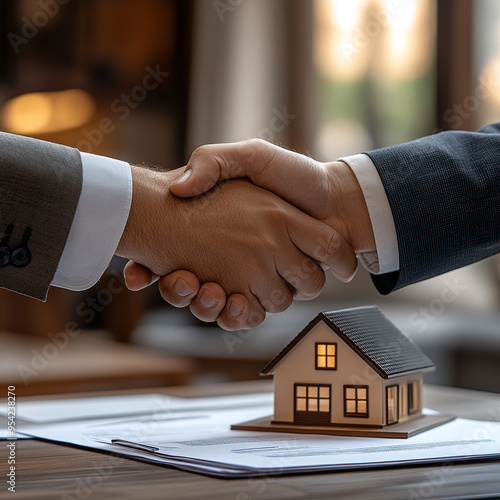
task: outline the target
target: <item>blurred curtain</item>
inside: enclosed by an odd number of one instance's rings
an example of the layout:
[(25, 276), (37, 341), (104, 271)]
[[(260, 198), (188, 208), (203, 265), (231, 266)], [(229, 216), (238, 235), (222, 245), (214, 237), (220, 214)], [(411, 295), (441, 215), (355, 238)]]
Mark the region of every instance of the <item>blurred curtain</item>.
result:
[(290, 101), (288, 37), (290, 8), (291, 2), (284, 0), (269, 1), (263, 0), (220, 2), (210, 2), (199, 0), (194, 3), (193, 40), (187, 143), (188, 153), (198, 146), (205, 143), (236, 141), (258, 136), (270, 140), (285, 142), (290, 131), (290, 127), (269, 127), (273, 117), (285, 109), (288, 113), (293, 114), (292, 105)]

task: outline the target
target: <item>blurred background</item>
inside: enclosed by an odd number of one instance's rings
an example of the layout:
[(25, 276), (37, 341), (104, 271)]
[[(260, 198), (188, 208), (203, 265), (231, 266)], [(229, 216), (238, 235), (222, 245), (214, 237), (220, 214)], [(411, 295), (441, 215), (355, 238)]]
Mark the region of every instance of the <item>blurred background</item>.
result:
[[(235, 141), (257, 136), (325, 161), (450, 129), (472, 130), (500, 119), (500, 2), (493, 0), (130, 0), (19, 0), (0, 3), (0, 130), (30, 136), (129, 161), (154, 163), (173, 168), (184, 165), (193, 149), (205, 143)], [(120, 273), (124, 263), (114, 258), (108, 271), (93, 289), (78, 293), (52, 288), (46, 304), (6, 291), (0, 291), (0, 382), (17, 386), (18, 395), (151, 386), (193, 384), (258, 378), (258, 371), (321, 310), (375, 303), (435, 361), (438, 369), (427, 377), (427, 382), (500, 392), (500, 264), (496, 257), (383, 297), (378, 295), (363, 268), (348, 286), (329, 278), (323, 294), (314, 302), (294, 304), (286, 313), (271, 315), (258, 329), (230, 333), (195, 320), (188, 311), (174, 309), (161, 301), (156, 287), (135, 294), (126, 290)]]

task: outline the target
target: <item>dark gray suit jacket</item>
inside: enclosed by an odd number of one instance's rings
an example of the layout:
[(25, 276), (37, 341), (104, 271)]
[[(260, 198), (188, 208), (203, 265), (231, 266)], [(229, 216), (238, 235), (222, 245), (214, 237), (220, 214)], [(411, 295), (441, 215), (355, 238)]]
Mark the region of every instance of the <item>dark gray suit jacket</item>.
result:
[(400, 271), (372, 277), (377, 289), (384, 294), (405, 286), (475, 262), (500, 252), (500, 123), (489, 125), (476, 132), (450, 131), (422, 138), (411, 142), (373, 151), (367, 153), (376, 166), (387, 194), (395, 224), (399, 248)]
[(77, 206), (82, 184), (81, 158), (78, 150), (64, 146), (0, 132), (0, 286), (15, 291), (41, 299), (45, 298), (65, 245)]

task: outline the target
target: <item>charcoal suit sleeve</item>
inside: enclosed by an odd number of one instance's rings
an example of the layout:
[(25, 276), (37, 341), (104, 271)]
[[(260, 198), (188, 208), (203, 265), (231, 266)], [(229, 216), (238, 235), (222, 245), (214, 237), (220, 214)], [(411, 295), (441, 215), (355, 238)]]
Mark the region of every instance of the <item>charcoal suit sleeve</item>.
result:
[(40, 299), (44, 299), (57, 268), (58, 263), (64, 248), (78, 203), (82, 184), (82, 170), (80, 153), (77, 149), (25, 137), (0, 132), (0, 286), (21, 293)]
[(403, 287), (478, 261), (500, 252), (500, 122), (483, 128), (476, 132), (448, 131), (398, 145), (367, 152), (380, 176), (392, 211), (397, 237), (399, 252), (399, 271), (371, 277), (380, 293), (386, 294)]

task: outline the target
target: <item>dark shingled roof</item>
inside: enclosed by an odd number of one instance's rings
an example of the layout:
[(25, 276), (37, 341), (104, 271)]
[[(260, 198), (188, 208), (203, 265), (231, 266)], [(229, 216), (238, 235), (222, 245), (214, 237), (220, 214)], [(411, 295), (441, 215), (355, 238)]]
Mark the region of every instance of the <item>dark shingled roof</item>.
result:
[(321, 313), (272, 360), (262, 371), (262, 375), (270, 373), (280, 360), (288, 354), (309, 332), (319, 321), (323, 321), (329, 326), (357, 352), (384, 378), (389, 378), (417, 371), (431, 371), (434, 367), (433, 362), (375, 306), (366, 306)]

